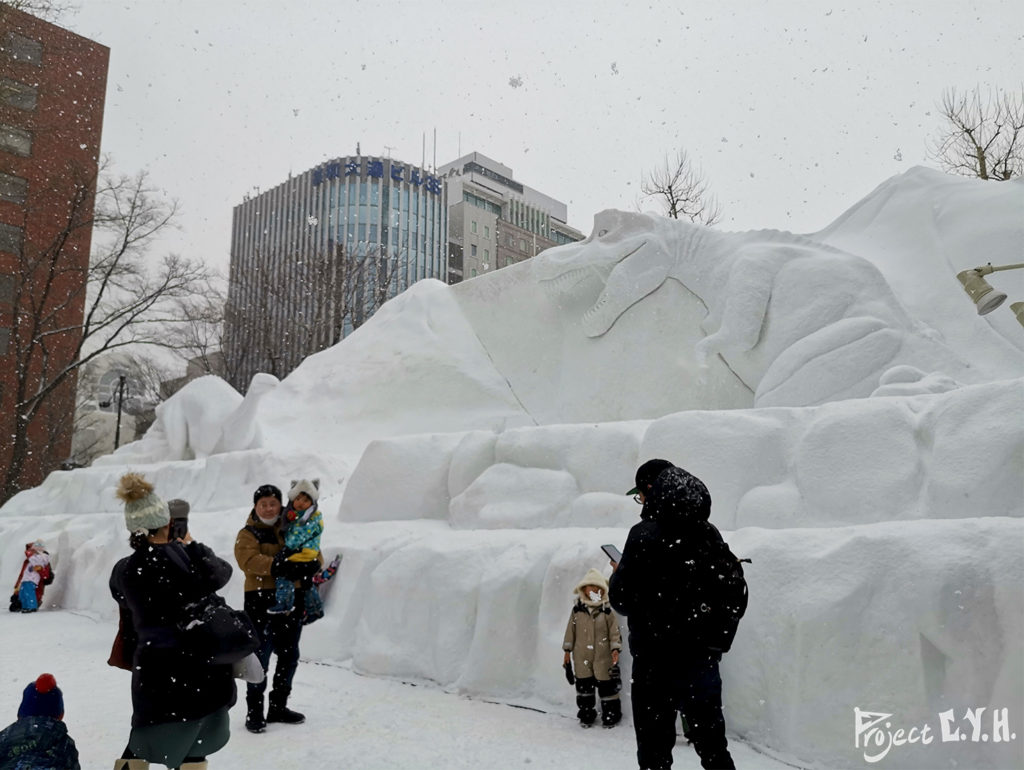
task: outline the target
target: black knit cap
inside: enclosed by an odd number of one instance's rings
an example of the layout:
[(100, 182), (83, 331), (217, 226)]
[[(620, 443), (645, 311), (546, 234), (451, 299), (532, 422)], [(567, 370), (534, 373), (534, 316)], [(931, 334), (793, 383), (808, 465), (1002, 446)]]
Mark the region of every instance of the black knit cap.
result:
[(636, 486), (625, 494), (630, 495), (634, 495), (642, 492), (646, 493), (650, 487), (662, 472), (668, 468), (675, 467), (673, 463), (663, 459), (652, 459), (642, 464), (637, 470), (635, 476), (635, 480)]
[(282, 493), (279, 488), (271, 484), (267, 484), (259, 486), (254, 493), (253, 500), (254, 505), (261, 499), (265, 497), (275, 497), (279, 503), (283, 501)]

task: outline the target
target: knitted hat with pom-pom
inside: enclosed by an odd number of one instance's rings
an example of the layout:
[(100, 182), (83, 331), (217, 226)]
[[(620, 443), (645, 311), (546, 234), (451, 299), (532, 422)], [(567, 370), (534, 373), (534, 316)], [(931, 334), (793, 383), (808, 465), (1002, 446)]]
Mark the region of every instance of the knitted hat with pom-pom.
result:
[(52, 674), (44, 673), (26, 687), (24, 691), (22, 701), (18, 711), (18, 718), (29, 717), (50, 717), (56, 719), (62, 719), (64, 714), (64, 704), (61, 690), (57, 686), (55, 678)]
[(156, 530), (168, 524), (170, 520), (168, 504), (155, 494), (153, 485), (145, 480), (141, 474), (129, 473), (121, 477), (116, 495), (125, 503), (125, 520), (127, 528), (130, 532)]

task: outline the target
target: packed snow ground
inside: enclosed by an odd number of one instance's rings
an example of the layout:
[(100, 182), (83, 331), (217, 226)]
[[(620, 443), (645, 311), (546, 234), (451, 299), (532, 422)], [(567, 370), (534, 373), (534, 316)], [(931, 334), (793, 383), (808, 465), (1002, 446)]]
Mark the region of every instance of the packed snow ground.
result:
[[(85, 469), (55, 474), (9, 501), (0, 513), (0, 571), (15, 575), (23, 543), (42, 536), (59, 562), (51, 599), (64, 608), (114, 618), (106, 585), (111, 565), (128, 550), (115, 481), (128, 468), (146, 473), (161, 495), (192, 501), (194, 535), (228, 557), (257, 485), (316, 475), (324, 481), (325, 551), (346, 554), (325, 617), (304, 642), (304, 655), (316, 661), (344, 661), (357, 673), (425, 682), (460, 695), (532, 706), (568, 717), (576, 710), (557, 664), (572, 588), (589, 567), (608, 570), (599, 544), (622, 543), (639, 510), (623, 493), (640, 461), (665, 456), (705, 479), (714, 501), (712, 515), (737, 553), (750, 558), (751, 606), (722, 668), (728, 729), (745, 740), (830, 768), (864, 767), (866, 750), (854, 740), (854, 709), (890, 714), (893, 731), (927, 724), (937, 734), (939, 713), (984, 708), (988, 739), (896, 746), (874, 767), (1024, 767), (1024, 334), (1007, 306), (980, 318), (954, 276), (963, 268), (1019, 262), (1024, 236), (1024, 182), (985, 183), (918, 168), (888, 180), (818, 234), (726, 233), (639, 214), (602, 212), (588, 240), (549, 250), (533, 260), (451, 287), (426, 280), (391, 302), (347, 340), (309, 358), (283, 382), (258, 374), (244, 398), (215, 378), (197, 380), (163, 405), (149, 434)], [(1024, 299), (1024, 270), (990, 276), (1013, 299)], [(993, 715), (1008, 716), (1007, 740), (997, 742)], [(227, 594), (239, 604), (242, 584), (236, 575)]]
[[(449, 694), (434, 686), (357, 675), (346, 662), (303, 660), (298, 669), (291, 705), (307, 715), (307, 723), (298, 727), (271, 724), (263, 735), (253, 735), (244, 730), (244, 702), (231, 711), (232, 738), (225, 748), (209, 758), (211, 767), (220, 770), (287, 770), (298, 768), (342, 767), (352, 770), (425, 770), (429, 768), (526, 768), (552, 770), (579, 766), (582, 757), (591, 770), (621, 770), (636, 763), (631, 724), (624, 723), (613, 729), (581, 729), (574, 718)], [(34, 615), (0, 614), (0, 729), (14, 720), (23, 688), (37, 673), (52, 672), (63, 691), (68, 729), (77, 744), (83, 770), (109, 767), (124, 748), (130, 726), (129, 673), (104, 665), (116, 627), (109, 619), (67, 610), (45, 610)], [(752, 747), (734, 741), (732, 748), (740, 767), (782, 770), (802, 766), (789, 759), (771, 757)], [(682, 770), (700, 768), (695, 753), (680, 739), (674, 765)], [(317, 636), (316, 625), (307, 628), (307, 636)], [(552, 654), (560, 662), (560, 650)]]

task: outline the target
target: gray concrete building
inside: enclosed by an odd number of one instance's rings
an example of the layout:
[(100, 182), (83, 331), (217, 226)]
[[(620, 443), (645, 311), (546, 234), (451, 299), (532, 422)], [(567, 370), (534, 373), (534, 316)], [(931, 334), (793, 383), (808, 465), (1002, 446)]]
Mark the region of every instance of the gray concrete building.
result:
[(567, 205), (515, 180), (512, 169), (478, 152), (472, 152), (440, 167), (437, 174), (446, 182), (448, 193), (448, 283), (456, 283), (525, 260), (550, 247), (580, 240), (585, 236), (567, 224)]

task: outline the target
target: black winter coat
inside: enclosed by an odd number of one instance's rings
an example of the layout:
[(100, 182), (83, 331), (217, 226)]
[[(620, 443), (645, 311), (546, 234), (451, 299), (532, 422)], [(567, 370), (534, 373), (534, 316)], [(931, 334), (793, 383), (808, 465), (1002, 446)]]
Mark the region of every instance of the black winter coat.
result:
[(130, 611), (138, 642), (134, 656), (132, 677), (133, 727), (197, 719), (236, 702), (236, 689), (231, 666), (200, 664), (182, 644), (177, 624), (185, 617), (184, 606), (223, 587), (231, 576), (232, 567), (205, 545), (195, 542), (184, 545), (175, 542), (137, 550), (116, 564), (110, 577), (110, 590), (115, 600)]
[(641, 514), (642, 521), (631, 529), (618, 566), (609, 582), (609, 597), (612, 607), (627, 618), (629, 645), (632, 655), (705, 655), (718, 656), (694, 644), (688, 626), (692, 613), (696, 583), (693, 572), (706, 556), (708, 544), (723, 541), (719, 531), (709, 521), (711, 499), (708, 490), (699, 479), (680, 468), (672, 467), (662, 472), (651, 487)]
[(30, 716), (19, 719), (0, 732), (0, 770), (17, 770), (21, 768), (46, 768), (50, 770), (80, 770), (78, 751), (63, 722), (49, 717)]

